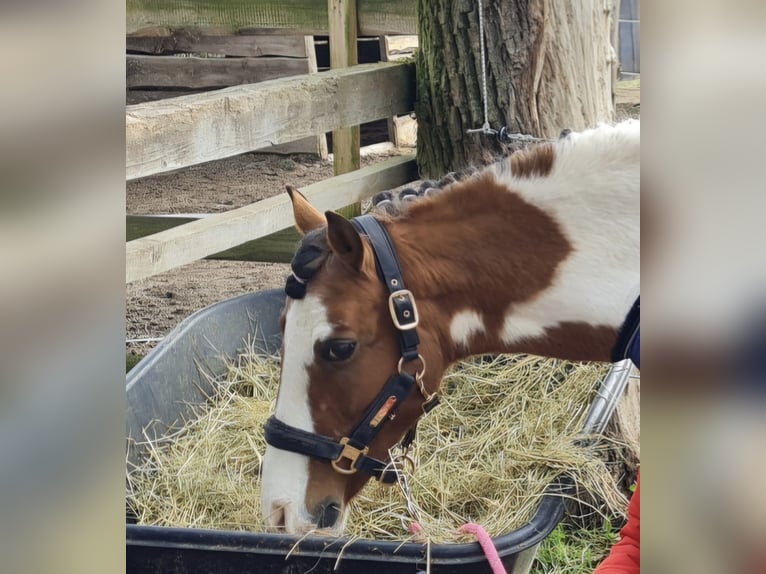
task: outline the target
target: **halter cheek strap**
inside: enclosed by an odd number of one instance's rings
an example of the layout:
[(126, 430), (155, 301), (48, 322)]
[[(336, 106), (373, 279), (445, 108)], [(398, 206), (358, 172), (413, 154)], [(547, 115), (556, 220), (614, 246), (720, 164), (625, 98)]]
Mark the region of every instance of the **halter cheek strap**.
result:
[(365, 215), (355, 218), (352, 222), (357, 229), (368, 237), (374, 249), (377, 270), (380, 277), (385, 284), (389, 292), (389, 309), (392, 320), (398, 331), (401, 355), (405, 362), (417, 360), (419, 356), (418, 351), (419, 339), (416, 329), (419, 319), (413, 295), (405, 286), (399, 262), (389, 236), (385, 229), (379, 221), (370, 215)]
[[(271, 416), (265, 424), (265, 438), (268, 444), (278, 449), (290, 451), (330, 463), (336, 472), (349, 475), (361, 471), (389, 485), (398, 479), (398, 471), (393, 465), (368, 456), (369, 446), (388, 420), (393, 420), (400, 405), (417, 385), (424, 399), (423, 410), (427, 414), (438, 402), (438, 395), (426, 392), (422, 379), (425, 369), (425, 361), (418, 352), (419, 338), (416, 330), (419, 320), (418, 311), (413, 294), (405, 286), (397, 256), (385, 227), (372, 216), (367, 215), (351, 220), (357, 230), (368, 237), (373, 248), (378, 274), (389, 292), (388, 306), (392, 321), (397, 329), (401, 355), (396, 374), (390, 377), (365, 412), (362, 418), (349, 435), (337, 441), (331, 438), (291, 426)], [(308, 280), (298, 276), (294, 271), (287, 281), (286, 290), (287, 295), (294, 298), (302, 298), (305, 294)], [(420, 360), (421, 370), (414, 376), (403, 370), (403, 364)], [(414, 438), (414, 426), (403, 439), (402, 445), (407, 448)]]

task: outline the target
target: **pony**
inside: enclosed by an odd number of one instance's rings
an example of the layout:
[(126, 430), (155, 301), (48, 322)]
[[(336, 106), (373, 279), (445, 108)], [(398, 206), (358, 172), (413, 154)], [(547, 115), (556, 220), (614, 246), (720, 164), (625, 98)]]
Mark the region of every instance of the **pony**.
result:
[(443, 374), (452, 363), (472, 355), (495, 353), (526, 353), (577, 361), (613, 361), (621, 330), (640, 292), (640, 122), (629, 121), (566, 134), (557, 141), (534, 145), (461, 177), (452, 177), (424, 197), (383, 206), (353, 222), (333, 212), (319, 213), (298, 191), (288, 187), (297, 229), (303, 236), (292, 263), (293, 275), (288, 279), (286, 303), (280, 318), (283, 337), (280, 383), (274, 415), (266, 425), (267, 448), (262, 463), (262, 506), (267, 528), (302, 534), (315, 529), (334, 535), (343, 533), (347, 504), (373, 475), (383, 483), (393, 483), (391, 449), (404, 437), (410, 439), (419, 418), (435, 404)]

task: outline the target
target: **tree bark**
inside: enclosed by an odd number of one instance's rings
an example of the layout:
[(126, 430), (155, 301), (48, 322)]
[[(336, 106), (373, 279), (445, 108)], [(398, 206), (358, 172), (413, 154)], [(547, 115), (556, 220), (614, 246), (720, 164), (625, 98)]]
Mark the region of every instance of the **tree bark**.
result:
[[(484, 22), (486, 49), (488, 119), (491, 127), (546, 138), (556, 138), (564, 128), (577, 130), (592, 126), (601, 121), (612, 121), (614, 116), (612, 100), (612, 69), (616, 64), (611, 38), (615, 13), (613, 0), (581, 0), (577, 2), (555, 2), (551, 0), (484, 0)], [(422, 176), (433, 178), (470, 165), (481, 165), (487, 156), (502, 153), (503, 149), (494, 137), (465, 132), (483, 126), (482, 77), (477, 0), (418, 0), (419, 49), (417, 56), (417, 72), (418, 166)]]

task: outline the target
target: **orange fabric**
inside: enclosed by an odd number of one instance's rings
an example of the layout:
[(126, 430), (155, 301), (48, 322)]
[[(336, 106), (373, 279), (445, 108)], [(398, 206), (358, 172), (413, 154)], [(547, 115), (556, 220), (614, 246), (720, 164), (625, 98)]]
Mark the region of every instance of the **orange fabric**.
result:
[(640, 473), (639, 473), (636, 490), (631, 498), (628, 510), (628, 519), (626, 524), (620, 532), (620, 540), (612, 548), (609, 555), (594, 572), (594, 574), (640, 574)]

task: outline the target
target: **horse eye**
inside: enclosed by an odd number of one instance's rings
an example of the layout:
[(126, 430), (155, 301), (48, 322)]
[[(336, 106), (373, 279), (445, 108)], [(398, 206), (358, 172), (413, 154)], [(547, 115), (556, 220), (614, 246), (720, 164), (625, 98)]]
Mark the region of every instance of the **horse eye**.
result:
[(320, 354), (323, 359), (329, 361), (343, 361), (349, 359), (353, 354), (357, 345), (356, 341), (347, 339), (331, 339), (322, 343), (320, 350)]

